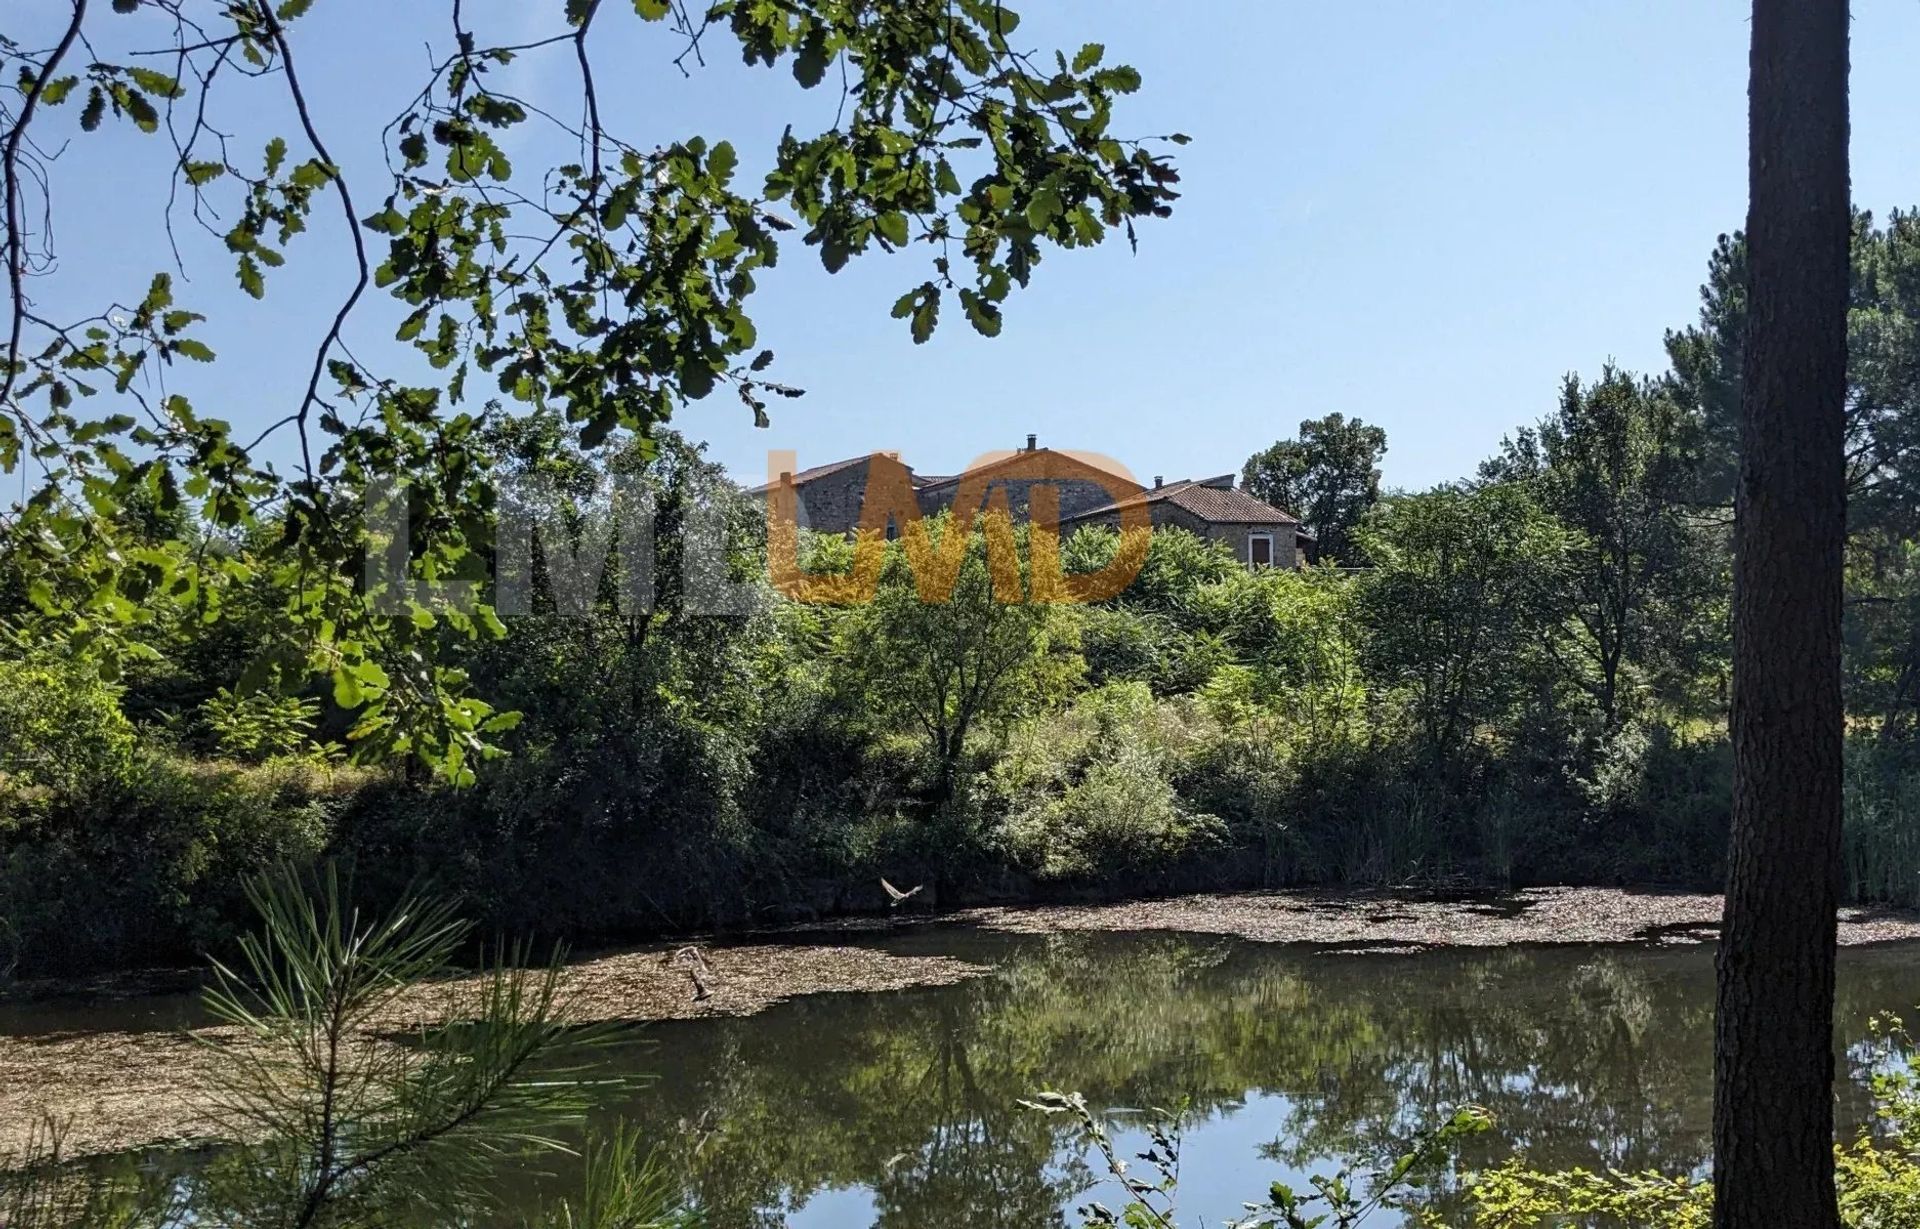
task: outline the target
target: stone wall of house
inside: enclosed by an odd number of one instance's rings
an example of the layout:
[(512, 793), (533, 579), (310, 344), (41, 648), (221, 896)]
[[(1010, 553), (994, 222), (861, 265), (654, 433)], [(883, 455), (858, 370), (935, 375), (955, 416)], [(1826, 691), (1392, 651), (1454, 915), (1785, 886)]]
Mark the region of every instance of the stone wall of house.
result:
[(808, 483), (801, 490), (802, 523), (819, 532), (846, 533), (858, 527), (870, 462), (863, 461)]
[(1293, 525), (1282, 525), (1207, 521), (1173, 504), (1163, 502), (1152, 506), (1154, 525), (1176, 524), (1207, 540), (1225, 543), (1242, 564), (1250, 562), (1250, 535), (1261, 534), (1271, 535), (1273, 567), (1297, 568), (1300, 564)]
[[(1272, 537), (1273, 567), (1298, 568), (1303, 562), (1298, 547), (1294, 526), (1285, 524), (1210, 522), (1170, 502), (1161, 501), (1149, 505), (1152, 523), (1155, 527), (1178, 526), (1204, 539), (1225, 543), (1242, 564), (1249, 563), (1249, 537), (1254, 534), (1268, 534)], [(1116, 530), (1120, 527), (1118, 513), (1093, 518), (1069, 528), (1069, 532), (1084, 525), (1101, 525)]]
[[(1028, 519), (1034, 491), (1041, 487), (1050, 487), (1057, 493), (1059, 517), (1068, 518), (1110, 502), (1125, 489), (1118, 486), (1112, 490), (1093, 480), (1070, 478), (1041, 478), (1010, 477), (988, 479), (984, 499), (973, 511), (996, 505), (1003, 492), (1015, 522), (1024, 522)], [(959, 484), (948, 484), (919, 493), (923, 514), (930, 516), (950, 507), (960, 488)]]
[(858, 528), (871, 461), (863, 459), (834, 472), (801, 484), (797, 492), (797, 509), (800, 526), (817, 532), (839, 534), (849, 533)]

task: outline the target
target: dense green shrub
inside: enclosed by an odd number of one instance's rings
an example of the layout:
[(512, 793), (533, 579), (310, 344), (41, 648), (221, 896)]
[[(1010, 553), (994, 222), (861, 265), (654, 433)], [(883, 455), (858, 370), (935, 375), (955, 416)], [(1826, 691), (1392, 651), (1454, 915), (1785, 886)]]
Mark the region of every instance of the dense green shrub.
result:
[(1086, 694), (1063, 713), (1027, 723), (1013, 736), (995, 778), (1006, 805), (1005, 843), (1013, 862), (1042, 879), (1152, 878), (1178, 868), (1183, 861), (1223, 843), (1226, 828), (1217, 817), (1193, 809), (1173, 785), (1180, 765), (1213, 730), (1194, 705), (1158, 701), (1144, 683), (1115, 683)]
[(1920, 758), (1907, 746), (1862, 738), (1851, 740), (1847, 748), (1844, 841), (1844, 860), (1847, 892), (1852, 899), (1911, 907), (1920, 904)]
[(1181, 672), (1178, 667), (1187, 643), (1174, 623), (1163, 614), (1117, 605), (1094, 605), (1079, 612), (1081, 651), (1086, 663), (1089, 684), (1097, 687), (1110, 682), (1133, 681), (1148, 683), (1162, 690), (1177, 690)]
[(238, 692), (223, 687), (198, 707), (199, 720), (216, 754), (228, 758), (255, 762), (317, 750), (312, 741), (319, 709), (318, 701), (266, 691)]
[[(232, 660), (215, 676), (143, 682), (138, 700), (67, 664), (19, 663), (0, 679), (0, 961), (32, 971), (178, 959), (222, 943), (238, 903), (229, 884), (271, 861), (328, 852), (352, 866), (360, 894), (385, 903), (419, 887), (451, 895), (487, 930), (604, 941), (666, 930), (795, 921), (887, 905), (877, 879), (928, 884), (927, 901), (1233, 886), (1497, 887), (1553, 882), (1718, 885), (1728, 820), (1729, 754), (1721, 726), (1625, 692), (1614, 724), (1556, 660), (1537, 552), (1563, 543), (1521, 490), (1451, 494), (1379, 512), (1362, 531), (1379, 539), (1375, 572), (1245, 570), (1217, 545), (1176, 530), (1155, 534), (1142, 584), (1101, 605), (1028, 609), (999, 602), (987, 572), (984, 534), (970, 538), (957, 602), (923, 605), (893, 545), (874, 606), (780, 601), (752, 572), (752, 520), (722, 493), (744, 601), (725, 617), (687, 609), (672, 566), (660, 579), (652, 611), (624, 609), (612, 570), (586, 610), (560, 611), (543, 589), (501, 642), (459, 650), (458, 667), (519, 724), (466, 788), (289, 762), (282, 752), (317, 758), (344, 718), (286, 691), (241, 689)], [(1920, 903), (1920, 775), (1902, 739), (1860, 733), (1849, 750), (1848, 873), (1855, 898)], [(715, 472), (691, 449), (669, 443), (651, 468), (663, 517), (680, 516)], [(1098, 566), (1118, 540), (1089, 530), (1062, 552), (1070, 568)], [(803, 546), (814, 569), (854, 566), (846, 540), (810, 537)], [(534, 451), (532, 464), (561, 465), (580, 500), (594, 490), (592, 463)], [(1421, 603), (1491, 622), (1477, 628), (1405, 613)], [(1468, 538), (1456, 543), (1416, 514), (1429, 503)], [(192, 763), (191, 747), (263, 764)], [(178, 658), (203, 673), (217, 657), (195, 650)]]
[(86, 796), (125, 779), (131, 770), (136, 746), (135, 730), (119, 708), (117, 690), (103, 683), (96, 671), (29, 661), (7, 663), (0, 670), (0, 823), (13, 809), (28, 806), (28, 795)]
[(1141, 743), (1129, 741), (1104, 752), (1087, 764), (1078, 780), (1011, 813), (1007, 825), (1008, 844), (1015, 861), (1044, 879), (1079, 879), (1164, 872), (1196, 852), (1219, 844), (1224, 831), (1216, 817), (1188, 811), (1166, 775), (1164, 763)]
[(20, 975), (68, 974), (109, 967), (180, 962), (223, 947), (246, 910), (240, 887), (246, 876), (277, 863), (308, 860), (322, 850), (337, 817), (365, 782), (355, 770), (330, 770), (299, 762), (278, 761), (255, 767), (187, 761), (163, 752), (140, 748), (113, 779), (96, 783), (87, 794), (46, 794), (27, 812), (16, 811), (0, 830), (0, 916), (7, 919), (0, 968), (11, 964)]

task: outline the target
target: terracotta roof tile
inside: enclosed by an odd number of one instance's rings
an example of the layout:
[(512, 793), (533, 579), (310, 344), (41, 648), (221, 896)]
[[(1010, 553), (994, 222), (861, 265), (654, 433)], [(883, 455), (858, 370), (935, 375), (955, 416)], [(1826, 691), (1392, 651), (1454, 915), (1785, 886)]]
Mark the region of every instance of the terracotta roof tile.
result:
[(1300, 524), (1297, 518), (1240, 490), (1198, 485), (1184, 486), (1169, 496), (1171, 502), (1209, 521), (1235, 523)]

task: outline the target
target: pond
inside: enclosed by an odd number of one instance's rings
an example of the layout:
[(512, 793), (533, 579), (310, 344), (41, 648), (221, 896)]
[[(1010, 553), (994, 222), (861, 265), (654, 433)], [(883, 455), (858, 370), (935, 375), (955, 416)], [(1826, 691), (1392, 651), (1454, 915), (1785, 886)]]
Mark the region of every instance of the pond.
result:
[[(640, 1126), (715, 1229), (1025, 1229), (1062, 1223), (1093, 1176), (1067, 1124), (1018, 1104), (1039, 1090), (1079, 1090), (1134, 1145), (1145, 1113), (1184, 1108), (1183, 1217), (1218, 1226), (1276, 1181), (1386, 1160), (1404, 1138), (1465, 1102), (1489, 1108), (1498, 1128), (1470, 1142), (1462, 1163), (1482, 1166), (1518, 1153), (1534, 1165), (1701, 1171), (1710, 1147), (1713, 956), (1710, 945), (1512, 947), (1360, 954), (1181, 933), (1016, 934), (932, 927), (868, 939), (894, 955), (950, 955), (988, 967), (988, 975), (954, 984), (880, 993), (811, 994), (750, 1016), (655, 1023), (614, 1052), (616, 1066), (647, 1082), (606, 1096), (597, 1115)], [(1842, 1119), (1852, 1131), (1867, 1115), (1868, 1019), (1920, 1005), (1920, 944), (1843, 949), (1838, 1004)], [(565, 1172), (511, 1175), (504, 1195), (518, 1208), (572, 1184)], [(185, 1020), (177, 1001), (142, 1006), (145, 1025), (169, 1027)], [(15, 1012), (0, 1024), (11, 1031), (82, 1024)]]
[[(1713, 958), (1711, 946), (1514, 948), (1356, 955), (1180, 934), (1085, 934), (1038, 937), (933, 930), (889, 941), (894, 950), (957, 955), (992, 967), (992, 975), (954, 985), (881, 994), (809, 996), (747, 1018), (656, 1025), (633, 1061), (658, 1079), (608, 1111), (648, 1128), (716, 1229), (787, 1226), (791, 1229), (1034, 1229), (1076, 1205), (1090, 1175), (1065, 1123), (1019, 1106), (1020, 1099), (1046, 1089), (1081, 1091), (1137, 1144), (1138, 1111), (1186, 1107), (1182, 1208), (1190, 1223), (1222, 1224), (1277, 1178), (1304, 1187), (1306, 1173), (1389, 1158), (1400, 1141), (1465, 1102), (1493, 1111), (1497, 1132), (1470, 1142), (1469, 1166), (1520, 1154), (1535, 1164), (1700, 1170), (1710, 1154)], [(1896, 945), (1843, 951), (1839, 1003), (1843, 1121), (1865, 1120), (1868, 1019), (1920, 1003), (1920, 946)]]

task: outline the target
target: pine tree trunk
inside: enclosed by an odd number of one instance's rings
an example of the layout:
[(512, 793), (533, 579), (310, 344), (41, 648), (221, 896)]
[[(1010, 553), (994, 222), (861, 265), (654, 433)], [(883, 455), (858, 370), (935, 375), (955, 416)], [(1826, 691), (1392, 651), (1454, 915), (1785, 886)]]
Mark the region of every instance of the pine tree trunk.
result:
[(1833, 1182), (1832, 1017), (1840, 854), (1842, 721), (1840, 662), (1845, 495), (1843, 446), (1850, 209), (1848, 170), (1848, 14), (1846, 0), (1755, 0), (1752, 28), (1750, 119), (1749, 309), (1735, 549), (1733, 739), (1735, 766), (1730, 872), (1718, 969), (1714, 1132), (1717, 1229), (1833, 1229), (1838, 1223)]

